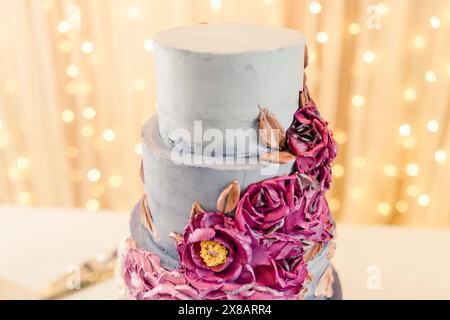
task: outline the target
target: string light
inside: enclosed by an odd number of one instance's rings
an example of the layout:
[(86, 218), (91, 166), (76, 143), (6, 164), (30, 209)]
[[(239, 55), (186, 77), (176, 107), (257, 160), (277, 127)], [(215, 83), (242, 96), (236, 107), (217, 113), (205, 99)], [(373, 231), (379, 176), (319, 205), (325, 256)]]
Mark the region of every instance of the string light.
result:
[(220, 10), (222, 7), (222, 1), (220, 0), (211, 0), (210, 3), (211, 8), (214, 10)]
[(410, 176), (416, 177), (419, 173), (419, 166), (417, 164), (411, 163), (406, 166), (406, 173)]
[(90, 169), (88, 172), (87, 177), (90, 182), (96, 182), (100, 180), (101, 176), (101, 172), (97, 169)]
[(363, 59), (365, 63), (373, 63), (375, 60), (375, 56), (374, 52), (370, 51), (365, 51), (363, 55)]
[(406, 137), (411, 135), (412, 130), (410, 125), (408, 124), (403, 124), (399, 127), (398, 131), (401, 136)]
[(110, 142), (114, 140), (115, 140), (116, 136), (115, 131), (111, 129), (106, 129), (105, 131), (104, 129), (102, 136), (104, 140)]
[(65, 122), (69, 123), (73, 121), (74, 120), (74, 116), (75, 116), (73, 111), (67, 109), (62, 112), (62, 120)]
[(130, 7), (128, 11), (128, 17), (132, 20), (136, 20), (140, 18), (141, 14), (140, 9), (136, 7)]
[(377, 4), (377, 8), (376, 9), (378, 14), (382, 15), (386, 15), (387, 14), (389, 10), (388, 6), (384, 3), (381, 2)]
[(338, 178), (343, 176), (344, 174), (344, 167), (342, 165), (338, 164), (334, 164), (332, 169), (332, 173), (333, 177), (334, 177)]
[(58, 32), (62, 33), (63, 34), (67, 33), (67, 31), (68, 33), (70, 29), (70, 25), (69, 22), (63, 20), (59, 22), (57, 28)]
[(418, 196), (419, 191), (419, 187), (416, 185), (408, 185), (406, 189), (406, 192), (408, 196), (413, 197), (413, 198)]
[(352, 97), (352, 102), (353, 106), (358, 107), (362, 107), (364, 105), (365, 101), (364, 97), (360, 95), (356, 95)]
[(122, 177), (119, 175), (113, 175), (109, 177), (108, 181), (110, 186), (114, 188), (116, 188), (120, 187), (123, 181)]
[(85, 41), (85, 43), (84, 41), (81, 47), (82, 52), (86, 54), (91, 54), (94, 50), (93, 44), (89, 41)]
[(389, 215), (391, 211), (391, 207), (389, 203), (385, 202), (380, 202), (377, 206), (377, 210), (380, 214), (384, 216), (388, 216)]
[(410, 88), (406, 89), (405, 89), (403, 93), (403, 96), (406, 101), (411, 101), (409, 102), (416, 100), (416, 91), (414, 89)]
[(420, 194), (422, 195), (419, 195), (417, 200), (419, 205), (423, 207), (428, 207), (430, 202), (430, 198), (429, 195), (425, 194)]
[(443, 150), (438, 150), (434, 153), (434, 157), (436, 161), (441, 163), (445, 162), (446, 158), (446, 152)]
[(310, 4), (309, 9), (312, 14), (318, 14), (320, 13), (322, 9), (322, 5), (318, 2), (315, 1)]
[(439, 131), (439, 122), (436, 120), (431, 120), (427, 122), (427, 130), (432, 133), (435, 133)]
[(406, 213), (408, 209), (408, 202), (407, 202), (403, 200), (398, 200), (395, 205), (395, 209), (400, 213)]
[(29, 159), (25, 157), (21, 156), (16, 161), (16, 165), (19, 170), (26, 170), (29, 166)]
[(361, 169), (365, 167), (366, 163), (366, 159), (364, 157), (360, 156), (357, 156), (353, 158), (353, 164), (356, 168)]
[(356, 35), (360, 33), (361, 31), (361, 26), (357, 23), (351, 23), (348, 28), (348, 32), (352, 35)]
[(151, 39), (146, 39), (144, 42), (144, 49), (149, 52), (153, 52), (154, 47), (153, 44), (153, 40)]
[(328, 42), (329, 38), (329, 36), (327, 32), (323, 31), (322, 31), (317, 34), (316, 39), (319, 43), (323, 44), (327, 42)]
[(96, 112), (94, 108), (90, 107), (86, 107), (83, 111), (83, 115), (85, 118), (90, 120), (95, 118), (96, 114)]
[(435, 72), (431, 71), (427, 71), (425, 74), (425, 78), (428, 83), (433, 83), (437, 81), (437, 76)]
[(441, 23), (439, 18), (435, 16), (432, 16), (430, 19), (430, 23), (431, 27), (435, 28), (436, 29), (440, 27)]
[(141, 143), (137, 143), (134, 148), (135, 153), (138, 155), (142, 155), (142, 147)]
[(388, 177), (394, 177), (396, 176), (398, 171), (396, 166), (394, 165), (386, 165), (384, 168), (384, 174)]
[(78, 76), (79, 74), (79, 70), (78, 66), (71, 64), (71, 66), (70, 64), (66, 70), (66, 74), (70, 77), (74, 78)]
[(90, 200), (86, 202), (86, 206), (87, 210), (93, 212), (97, 211), (100, 207), (100, 204), (98, 200), (96, 199), (90, 199)]
[(424, 40), (423, 36), (419, 35), (415, 37), (413, 41), (414, 47), (417, 47), (415, 48), (420, 49), (424, 48), (426, 43), (425, 42), (425, 38)]

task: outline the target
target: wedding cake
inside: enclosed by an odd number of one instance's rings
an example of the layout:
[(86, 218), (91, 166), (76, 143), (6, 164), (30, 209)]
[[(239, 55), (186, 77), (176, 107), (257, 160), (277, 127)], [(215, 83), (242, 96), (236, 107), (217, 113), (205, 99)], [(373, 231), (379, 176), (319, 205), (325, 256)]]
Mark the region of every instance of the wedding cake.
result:
[(145, 185), (145, 193), (133, 211), (131, 218), (131, 237), (122, 256), (122, 273), (128, 297), (132, 299), (328, 299), (340, 298), (339, 282), (330, 262), (334, 252), (334, 225), (325, 196), (331, 181), (331, 164), (338, 150), (326, 121), (322, 119), (304, 84), (304, 68), (308, 64), (304, 36), (296, 30), (240, 24), (200, 24), (161, 32), (154, 37), (158, 113), (146, 122), (142, 131), (142, 155), (141, 176)]

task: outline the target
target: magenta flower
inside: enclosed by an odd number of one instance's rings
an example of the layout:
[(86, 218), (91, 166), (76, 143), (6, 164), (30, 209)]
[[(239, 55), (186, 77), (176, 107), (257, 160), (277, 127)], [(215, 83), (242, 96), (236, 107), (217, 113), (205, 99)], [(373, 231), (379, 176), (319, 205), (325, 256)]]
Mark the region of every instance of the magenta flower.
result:
[(296, 165), (298, 172), (303, 173), (307, 173), (324, 165), (332, 162), (335, 158), (337, 154), (337, 145), (332, 137), (332, 133), (328, 128), (327, 122), (321, 118), (317, 108), (312, 100), (305, 107), (298, 109), (294, 116), (294, 120), (287, 132), (287, 141), (290, 151), (297, 156)]
[(252, 250), (250, 238), (237, 229), (233, 220), (222, 213), (208, 213), (204, 212), (196, 215), (184, 230), (183, 240), (177, 247), (182, 267), (190, 284), (198, 290), (202, 299), (226, 299), (228, 295), (244, 291), (254, 285), (255, 277), (250, 264), (252, 257)]
[(124, 264), (123, 278), (127, 289), (129, 298), (140, 300), (191, 300), (199, 298), (198, 291), (189, 285), (183, 273), (177, 270), (169, 271), (164, 268), (160, 265), (160, 260), (158, 256), (147, 251), (138, 249), (134, 242), (130, 242), (130, 248), (125, 257)]

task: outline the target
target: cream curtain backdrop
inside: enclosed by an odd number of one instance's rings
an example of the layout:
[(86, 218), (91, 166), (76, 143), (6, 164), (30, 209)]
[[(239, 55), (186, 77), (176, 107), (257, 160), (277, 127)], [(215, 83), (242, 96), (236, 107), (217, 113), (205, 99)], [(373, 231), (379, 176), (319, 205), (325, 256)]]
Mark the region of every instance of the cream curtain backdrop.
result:
[(241, 22), (292, 27), (306, 34), (310, 55), (310, 65), (307, 70), (309, 88), (323, 115), (328, 119), (340, 146), (340, 153), (334, 167), (334, 183), (328, 197), (331, 208), (338, 220), (350, 222), (407, 224), (417, 226), (450, 227), (450, 202), (448, 198), (450, 181), (449, 159), (450, 145), (449, 125), (450, 31), (450, 2), (443, 0), (396, 0), (380, 2), (361, 0), (322, 0), (317, 2), (294, 0), (171, 0), (167, 1), (129, 0), (0, 0), (0, 202), (47, 206), (85, 206), (93, 212), (101, 208), (131, 209), (143, 190), (139, 177), (140, 130), (144, 121), (157, 111), (151, 38), (157, 32), (171, 27), (204, 22)]

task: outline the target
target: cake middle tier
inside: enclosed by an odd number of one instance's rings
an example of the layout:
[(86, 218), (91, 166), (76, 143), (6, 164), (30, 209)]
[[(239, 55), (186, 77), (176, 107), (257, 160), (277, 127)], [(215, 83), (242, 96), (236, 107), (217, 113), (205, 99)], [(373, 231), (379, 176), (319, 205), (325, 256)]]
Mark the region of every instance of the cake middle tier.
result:
[(223, 158), (199, 157), (194, 157), (189, 153), (181, 164), (178, 155), (172, 152), (171, 148), (165, 144), (159, 134), (157, 116), (154, 116), (144, 124), (142, 136), (143, 171), (145, 186), (145, 192), (148, 206), (151, 212), (155, 227), (160, 239), (158, 246), (167, 251), (174, 247), (174, 241), (168, 236), (172, 232), (182, 233), (184, 228), (188, 223), (193, 202), (198, 201), (205, 210), (212, 212), (217, 211), (216, 206), (217, 200), (220, 194), (232, 181), (237, 180), (243, 192), (250, 184), (274, 177), (292, 173), (294, 160), (287, 164), (279, 164), (260, 161), (256, 158), (232, 158), (227, 160)]

